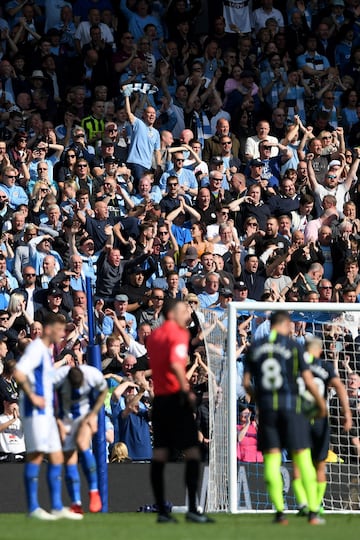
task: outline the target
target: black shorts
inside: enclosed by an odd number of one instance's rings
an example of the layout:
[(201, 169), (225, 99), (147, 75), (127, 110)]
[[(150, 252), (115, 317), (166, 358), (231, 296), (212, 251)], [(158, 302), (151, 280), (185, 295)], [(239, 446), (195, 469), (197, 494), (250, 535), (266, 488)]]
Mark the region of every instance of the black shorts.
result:
[(306, 448), (310, 448), (310, 427), (309, 422), (304, 415), (289, 411), (277, 410), (279, 411), (269, 410), (259, 411), (258, 450), (265, 451), (276, 448), (283, 449), (287, 449), (289, 452)]
[(182, 451), (198, 445), (198, 437), (197, 428), (194, 416), (194, 411), (186, 395), (180, 393), (164, 396), (155, 396), (152, 411), (152, 420), (154, 444), (154, 448), (164, 448)]
[(329, 448), (330, 438), (330, 434), (329, 423), (327, 418), (320, 418), (322, 419), (317, 419), (310, 425), (311, 443), (311, 452), (313, 461), (316, 462), (324, 461), (327, 457)]

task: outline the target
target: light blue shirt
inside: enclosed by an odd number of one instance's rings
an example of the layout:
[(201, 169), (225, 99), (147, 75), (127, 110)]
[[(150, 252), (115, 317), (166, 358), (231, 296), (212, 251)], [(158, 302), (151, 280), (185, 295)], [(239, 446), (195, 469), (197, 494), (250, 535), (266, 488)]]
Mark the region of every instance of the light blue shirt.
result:
[(132, 126), (132, 134), (130, 147), (127, 161), (130, 163), (138, 164), (150, 170), (152, 166), (153, 155), (154, 151), (160, 149), (160, 136), (158, 130), (153, 127), (149, 127), (140, 119), (136, 118)]
[(201, 309), (202, 308), (207, 308), (211, 305), (216, 303), (217, 302), (219, 297), (219, 293), (218, 292), (211, 294), (205, 293), (207, 292), (203, 292), (198, 295), (198, 297)]
[[(38, 180), (37, 167), (40, 161), (46, 162), (48, 166), (48, 178), (51, 184), (53, 181), (53, 168), (54, 164), (60, 160), (54, 155), (50, 157), (43, 160), (35, 161), (31, 161), (29, 165), (30, 180), (27, 188), (29, 193), (31, 193), (34, 185), (37, 180)], [(55, 183), (55, 187), (57, 187)]]
[(157, 38), (163, 37), (163, 29), (160, 20), (151, 15), (147, 15), (146, 17), (141, 17), (132, 10), (128, 9), (127, 5), (126, 0), (120, 0), (120, 9), (129, 22), (129, 31), (133, 36), (136, 42), (144, 35), (144, 29), (148, 24), (152, 24), (156, 27), (157, 33)]
[[(125, 313), (125, 318), (126, 322), (132, 322), (130, 329), (126, 331), (134, 338), (132, 339), (137, 339), (137, 324), (135, 316), (130, 313), (126, 312)], [(103, 320), (102, 329), (103, 334), (106, 336), (111, 335), (113, 332), (114, 327), (114, 323), (111, 317), (107, 316), (105, 316)]]
[(179, 185), (183, 187), (187, 187), (191, 189), (198, 189), (198, 184), (196, 178), (194, 174), (191, 170), (185, 168), (181, 168), (179, 172), (176, 172), (175, 169), (171, 169), (171, 170), (162, 174), (159, 184), (162, 191), (165, 192), (166, 190), (167, 179), (171, 176), (178, 177)]
[(16, 184), (8, 188), (7, 186), (6, 186), (9, 193), (9, 205), (12, 209), (16, 209), (19, 205), (24, 204), (28, 205), (28, 197), (24, 189), (20, 186)]

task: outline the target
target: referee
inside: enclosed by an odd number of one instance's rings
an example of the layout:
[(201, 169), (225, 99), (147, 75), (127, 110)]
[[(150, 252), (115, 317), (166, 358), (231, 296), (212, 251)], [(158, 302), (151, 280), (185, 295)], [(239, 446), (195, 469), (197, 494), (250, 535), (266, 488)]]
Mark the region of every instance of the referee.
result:
[(171, 450), (178, 450), (183, 451), (186, 462), (185, 480), (189, 499), (189, 507), (186, 516), (187, 521), (197, 523), (210, 523), (214, 521), (204, 514), (197, 511), (196, 499), (199, 475), (200, 451), (198, 444), (198, 436), (191, 399), (189, 393), (189, 383), (186, 377), (186, 368), (188, 361), (189, 332), (186, 327), (191, 317), (189, 308), (186, 303), (173, 299), (168, 299), (163, 308), (163, 313), (166, 320), (163, 325), (152, 332), (146, 343), (152, 374), (155, 395), (152, 416), (154, 447), (151, 471), (151, 482), (158, 510), (158, 523), (176, 523), (176, 519), (166, 511), (164, 492), (164, 469)]
[(301, 412), (301, 403), (298, 387), (298, 379), (303, 380), (306, 387), (314, 397), (319, 410), (319, 416), (326, 416), (326, 402), (319, 393), (308, 365), (305, 361), (302, 347), (295, 341), (289, 338), (291, 323), (289, 312), (280, 311), (272, 314), (270, 320), (271, 330), (269, 336), (254, 342), (247, 355), (244, 378), (244, 387), (251, 393), (253, 383), (259, 414), (258, 445), (264, 456), (264, 475), (269, 495), (276, 509), (275, 523), (288, 524), (284, 512), (283, 484), (281, 473), (281, 450), (286, 447), (292, 454), (293, 460), (299, 469), (306, 494), (309, 508), (309, 524), (318, 525), (324, 523), (318, 516), (316, 473), (311, 459), (310, 444), (309, 422)]

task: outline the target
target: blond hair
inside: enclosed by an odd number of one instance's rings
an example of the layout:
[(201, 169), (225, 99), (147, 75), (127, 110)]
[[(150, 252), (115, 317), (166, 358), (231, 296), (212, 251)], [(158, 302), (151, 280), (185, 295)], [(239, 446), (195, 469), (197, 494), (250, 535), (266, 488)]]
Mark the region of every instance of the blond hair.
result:
[(121, 463), (129, 460), (129, 457), (127, 445), (123, 442), (119, 442), (115, 443), (112, 449), (110, 459), (110, 463)]

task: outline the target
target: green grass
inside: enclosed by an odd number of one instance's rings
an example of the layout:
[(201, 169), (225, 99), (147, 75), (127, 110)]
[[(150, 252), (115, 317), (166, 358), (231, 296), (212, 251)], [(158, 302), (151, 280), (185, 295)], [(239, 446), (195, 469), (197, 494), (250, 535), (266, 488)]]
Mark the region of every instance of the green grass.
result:
[(178, 515), (179, 524), (159, 525), (155, 523), (156, 518), (154, 514), (120, 514), (86, 515), (82, 522), (61, 521), (53, 523), (38, 522), (30, 520), (21, 514), (0, 514), (0, 540), (13, 540), (17, 538), (23, 540), (151, 540), (309, 540), (329, 540), (354, 539), (359, 537), (360, 515), (326, 515), (327, 525), (319, 527), (310, 527), (304, 519), (291, 514), (289, 526), (285, 527), (271, 524), (272, 515), (215, 515), (216, 523), (207, 525), (185, 524), (183, 515)]

